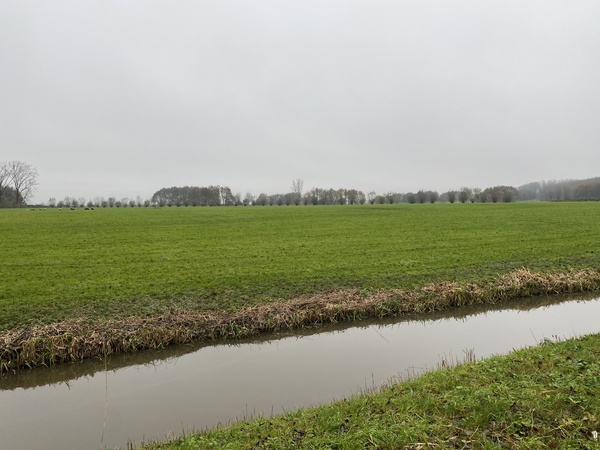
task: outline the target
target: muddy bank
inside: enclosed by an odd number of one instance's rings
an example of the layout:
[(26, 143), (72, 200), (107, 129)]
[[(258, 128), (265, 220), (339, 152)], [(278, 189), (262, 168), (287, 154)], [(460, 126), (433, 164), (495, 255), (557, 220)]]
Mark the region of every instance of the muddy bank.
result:
[(510, 273), (486, 284), (464, 283), (441, 283), (429, 285), (415, 291), (397, 290), (370, 292), (347, 290), (304, 297), (246, 308), (234, 313), (174, 311), (163, 315), (97, 322), (84, 318), (47, 325), (8, 331), (0, 334), (0, 373), (19, 369), (99, 357), (107, 354), (165, 347), (169, 345), (210, 340), (243, 338), (269, 332), (286, 331), (329, 323), (429, 313), (455, 307), (486, 304), (496, 304), (512, 299), (542, 295), (564, 294), (600, 290), (600, 271), (584, 270), (565, 273), (534, 273), (524, 269)]

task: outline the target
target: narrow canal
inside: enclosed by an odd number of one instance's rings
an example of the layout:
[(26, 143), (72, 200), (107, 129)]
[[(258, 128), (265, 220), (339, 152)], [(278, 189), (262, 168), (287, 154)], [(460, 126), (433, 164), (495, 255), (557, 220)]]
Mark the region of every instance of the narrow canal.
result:
[(416, 373), (436, 367), (441, 360), (462, 360), (466, 352), (473, 352), (478, 359), (538, 343), (545, 339), (563, 339), (600, 331), (600, 299), (556, 297), (529, 299), (504, 305), (504, 309), (462, 309), (451, 315), (432, 315), (419, 320), (388, 321), (351, 326), (322, 328), (317, 332), (271, 337), (267, 340), (199, 347), (181, 346), (160, 351), (110, 357), (107, 361), (91, 361), (9, 374), (0, 378), (0, 448), (16, 450), (101, 449), (126, 448), (128, 444), (180, 435), (184, 431), (225, 424), (237, 418), (276, 414), (353, 395), (362, 389), (377, 386), (389, 377), (397, 374)]

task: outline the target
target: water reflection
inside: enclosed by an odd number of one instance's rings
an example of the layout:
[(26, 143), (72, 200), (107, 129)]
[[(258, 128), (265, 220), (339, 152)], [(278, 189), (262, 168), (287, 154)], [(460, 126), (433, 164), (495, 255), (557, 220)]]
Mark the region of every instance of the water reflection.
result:
[(265, 336), (237, 341), (215, 341), (207, 343), (187, 344), (169, 347), (164, 349), (150, 350), (135, 353), (111, 355), (106, 359), (92, 359), (74, 363), (38, 368), (34, 370), (26, 370), (0, 375), (0, 391), (18, 388), (30, 388), (57, 383), (65, 383), (83, 377), (88, 377), (105, 370), (112, 371), (133, 365), (150, 365), (168, 362), (187, 354), (193, 353), (205, 347), (219, 345), (230, 347), (236, 347), (250, 343), (269, 343), (291, 337), (305, 337), (323, 333), (339, 332), (352, 328), (362, 329), (376, 325), (382, 327), (409, 322), (429, 323), (445, 319), (452, 320), (467, 320), (477, 315), (506, 310), (525, 311), (556, 305), (572, 300), (590, 300), (595, 298), (597, 294), (578, 294), (572, 295), (535, 297), (517, 300), (499, 305), (481, 305), (435, 312), (425, 315), (379, 320), (374, 319), (362, 321), (358, 323), (347, 323), (333, 324), (285, 333), (270, 334)]
[(436, 365), (442, 356), (461, 355), (465, 349), (474, 349), (477, 358), (504, 352), (553, 336), (564, 337), (599, 331), (597, 321), (600, 311), (600, 301), (569, 301), (564, 297), (544, 297), (524, 300), (495, 308), (471, 308), (437, 314), (415, 320), (364, 322), (357, 328), (349, 324), (303, 331), (299, 334), (270, 336), (264, 340), (212, 346), (181, 346), (129, 355), (112, 356), (105, 361), (93, 361), (20, 372), (0, 379), (0, 435), (6, 448), (83, 448), (98, 449), (101, 443), (108, 448), (126, 445), (127, 440), (163, 438), (170, 433), (178, 434), (185, 429), (212, 426), (251, 414), (270, 414), (345, 397), (403, 371), (419, 371)]

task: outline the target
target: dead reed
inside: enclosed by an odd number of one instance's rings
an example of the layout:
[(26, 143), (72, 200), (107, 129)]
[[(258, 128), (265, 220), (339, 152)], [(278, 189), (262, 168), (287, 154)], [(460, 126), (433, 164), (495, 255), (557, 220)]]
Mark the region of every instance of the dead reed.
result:
[(447, 282), (427, 285), (416, 291), (389, 290), (366, 293), (356, 290), (343, 290), (248, 307), (236, 312), (196, 312), (177, 310), (162, 315), (95, 322), (85, 319), (70, 320), (52, 324), (8, 331), (0, 334), (0, 373), (15, 370), (97, 357), (117, 352), (130, 352), (204, 340), (243, 338), (269, 332), (285, 331), (329, 323), (396, 316), (424, 314), (449, 308), (485, 304), (495, 304), (518, 298), (552, 294), (564, 294), (600, 290), (600, 271), (585, 270), (562, 273), (535, 273), (522, 269), (500, 277), (496, 281), (483, 284)]

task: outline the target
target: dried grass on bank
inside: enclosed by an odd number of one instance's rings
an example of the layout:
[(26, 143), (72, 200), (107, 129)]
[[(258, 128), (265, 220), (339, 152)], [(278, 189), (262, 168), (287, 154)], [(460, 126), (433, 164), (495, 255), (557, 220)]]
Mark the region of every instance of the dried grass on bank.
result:
[(165, 347), (170, 345), (208, 340), (241, 338), (269, 332), (285, 331), (335, 322), (408, 315), (417, 315), (455, 307), (499, 303), (512, 299), (541, 295), (575, 293), (600, 289), (600, 271), (586, 270), (563, 273), (535, 273), (522, 269), (500, 277), (496, 281), (484, 285), (446, 282), (428, 285), (416, 291), (392, 290), (365, 293), (359, 290), (346, 290), (304, 297), (245, 308), (234, 313), (174, 311), (163, 315), (94, 322), (86, 319), (70, 320), (53, 324), (9, 331), (0, 334), (0, 373), (18, 369), (98, 357), (115, 352), (131, 352), (139, 350)]

